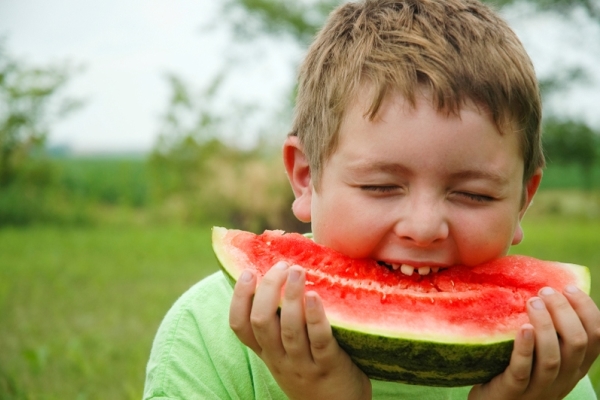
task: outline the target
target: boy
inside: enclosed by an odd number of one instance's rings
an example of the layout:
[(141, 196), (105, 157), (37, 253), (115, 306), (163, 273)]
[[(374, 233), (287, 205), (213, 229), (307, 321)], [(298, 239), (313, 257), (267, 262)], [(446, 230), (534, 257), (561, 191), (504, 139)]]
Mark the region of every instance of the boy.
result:
[[(297, 218), (311, 223), (315, 241), (354, 257), (368, 257), (396, 266), (405, 273), (429, 273), (456, 265), (475, 265), (505, 255), (510, 245), (519, 243), (524, 236), (519, 224), (539, 185), (544, 161), (540, 145), (541, 104), (533, 66), (515, 35), (492, 11), (473, 0), (366, 0), (360, 3), (348, 3), (334, 11), (308, 52), (300, 73), (297, 107), (292, 133), (284, 143), (284, 164), (296, 197), (292, 208)], [(145, 398), (212, 399), (467, 399), (595, 399), (587, 372), (600, 351), (600, 312), (588, 295), (570, 286), (561, 294), (546, 287), (526, 305), (531, 322), (520, 327), (508, 369), (488, 383), (467, 388), (430, 388), (369, 380), (337, 345), (317, 294), (305, 291), (303, 268), (278, 262), (256, 287), (256, 277), (249, 271), (244, 272), (232, 293), (221, 273), (206, 278), (181, 297), (162, 323), (148, 365)]]

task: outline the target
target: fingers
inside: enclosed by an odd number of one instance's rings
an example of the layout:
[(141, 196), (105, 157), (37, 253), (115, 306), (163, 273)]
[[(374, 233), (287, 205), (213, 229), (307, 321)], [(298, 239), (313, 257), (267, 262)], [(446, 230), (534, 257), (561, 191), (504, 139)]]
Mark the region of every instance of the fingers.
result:
[(534, 353), (534, 327), (530, 324), (524, 324), (519, 330), (515, 339), (513, 350), (511, 357), (509, 366), (502, 376), (503, 380), (502, 385), (511, 390), (515, 395), (526, 392), (530, 382)]
[(261, 348), (269, 347), (270, 356), (282, 357), (285, 353), (281, 340), (280, 320), (278, 315), (278, 311), (281, 298), (281, 291), (287, 278), (289, 265), (284, 262), (279, 262), (264, 275), (257, 288), (250, 314), (250, 321), (256, 341)]
[[(598, 353), (591, 354), (588, 350), (588, 335), (581, 316), (571, 304), (566, 295), (557, 292), (551, 288), (547, 287), (540, 290), (539, 297), (534, 297), (528, 301), (528, 312), (531, 322), (535, 328), (535, 364), (532, 376), (532, 388), (553, 388), (554, 395), (562, 396), (567, 394), (585, 374), (590, 367), (583, 364), (589, 356), (589, 366)], [(596, 305), (581, 305), (585, 312), (590, 312), (589, 319), (600, 319), (599, 315), (593, 316), (598, 313)], [(582, 298), (577, 299), (583, 304), (586, 300)], [(574, 298), (574, 303), (579, 303)]]
[(549, 313), (543, 300), (538, 297), (532, 297), (527, 304), (527, 309), (531, 323), (534, 327), (535, 337), (535, 362), (533, 372), (533, 382), (535, 387), (541, 387), (545, 384), (553, 381), (558, 374), (561, 362), (561, 357), (557, 334), (550, 313)]
[(289, 270), (284, 292), (281, 310), (281, 339), (285, 350), (288, 355), (296, 360), (300, 358), (310, 358), (310, 350), (308, 344), (307, 330), (304, 313), (304, 300), (305, 272), (300, 266), (292, 266)]
[(341, 350), (333, 336), (330, 324), (327, 319), (321, 299), (316, 292), (311, 291), (306, 293), (305, 298), (305, 308), (307, 328), (311, 351), (314, 362), (319, 365), (326, 367), (334, 363)]
[(235, 285), (232, 299), (230, 307), (229, 322), (231, 328), (239, 339), (243, 343), (257, 353), (261, 351), (260, 347), (254, 336), (254, 333), (251, 324), (249, 323), (256, 283), (256, 276), (251, 270), (244, 270)]
[(600, 312), (591, 297), (586, 294), (573, 285), (568, 285), (564, 291), (564, 295), (574, 310), (577, 314), (586, 333), (587, 339), (587, 346), (584, 359), (580, 368), (582, 375), (587, 373), (593, 363), (600, 352)]
[(544, 301), (551, 317), (554, 322), (554, 326), (558, 335), (560, 346), (560, 370), (559, 381), (572, 382), (575, 377), (580, 378), (580, 369), (586, 353), (588, 340), (586, 332), (578, 315), (568, 301), (566, 297), (551, 288), (547, 287), (541, 290), (539, 294)]

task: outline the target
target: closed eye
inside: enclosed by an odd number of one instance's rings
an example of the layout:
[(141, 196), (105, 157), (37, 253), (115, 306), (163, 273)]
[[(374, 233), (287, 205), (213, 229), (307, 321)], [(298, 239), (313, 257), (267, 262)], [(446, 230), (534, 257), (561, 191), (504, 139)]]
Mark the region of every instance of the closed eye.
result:
[(360, 186), (360, 189), (364, 191), (378, 192), (381, 193), (387, 193), (395, 191), (399, 189), (399, 186), (393, 185), (363, 185), (365, 186)]
[(494, 201), (495, 199), (496, 198), (490, 196), (478, 194), (467, 192), (458, 192), (457, 194), (462, 197), (466, 198), (469, 200), (482, 203)]

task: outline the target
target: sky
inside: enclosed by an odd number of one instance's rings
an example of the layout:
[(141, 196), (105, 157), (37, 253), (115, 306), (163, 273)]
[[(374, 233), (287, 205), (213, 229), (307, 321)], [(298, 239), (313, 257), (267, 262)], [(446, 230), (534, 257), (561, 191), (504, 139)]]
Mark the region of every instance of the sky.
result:
[[(277, 108), (294, 80), (296, 65), (304, 50), (282, 37), (243, 42), (235, 39), (222, 16), (219, 0), (111, 0), (93, 1), (71, 0), (0, 0), (0, 37), (4, 37), (9, 53), (33, 65), (47, 65), (65, 61), (82, 68), (72, 78), (66, 91), (69, 96), (85, 99), (85, 107), (54, 126), (49, 138), (50, 145), (67, 145), (77, 153), (131, 152), (147, 151), (155, 145), (161, 126), (161, 116), (167, 108), (170, 91), (165, 75), (170, 72), (178, 75), (194, 89), (206, 87), (219, 72), (227, 68), (228, 76), (224, 99), (219, 106), (223, 115), (234, 120), (240, 115), (232, 104), (243, 103), (265, 110)], [(574, 85), (567, 91), (549, 100), (546, 105), (561, 115), (583, 118), (594, 127), (600, 129), (600, 25), (590, 24), (583, 15), (576, 14), (573, 22), (557, 16), (534, 17), (525, 7), (506, 11), (505, 16), (528, 49), (540, 78), (559, 70), (578, 65), (591, 72), (589, 81)], [(255, 139), (257, 129), (241, 126), (237, 134), (241, 140), (251, 144)]]

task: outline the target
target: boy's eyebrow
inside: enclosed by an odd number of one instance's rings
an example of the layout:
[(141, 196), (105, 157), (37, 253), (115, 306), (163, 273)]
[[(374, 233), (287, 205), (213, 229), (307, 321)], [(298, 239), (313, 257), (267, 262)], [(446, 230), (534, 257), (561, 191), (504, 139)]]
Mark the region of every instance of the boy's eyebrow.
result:
[(463, 170), (465, 171), (460, 171), (450, 174), (450, 178), (458, 180), (485, 180), (490, 181), (496, 183), (500, 185), (504, 185), (508, 184), (509, 180), (505, 176), (495, 173), (491, 171), (481, 170)]
[[(407, 167), (401, 164), (384, 162), (367, 162), (362, 161), (351, 163), (348, 167), (350, 170), (356, 173), (367, 173), (376, 171), (381, 172), (395, 174), (412, 174), (412, 171)], [(504, 185), (508, 184), (509, 180), (507, 177), (492, 171), (484, 170), (465, 169), (448, 174), (451, 180), (485, 180), (493, 182), (500, 185)]]
[(359, 173), (382, 172), (396, 174), (405, 173), (410, 173), (410, 169), (400, 164), (395, 163), (381, 162), (357, 161), (349, 164), (348, 168), (354, 172)]

